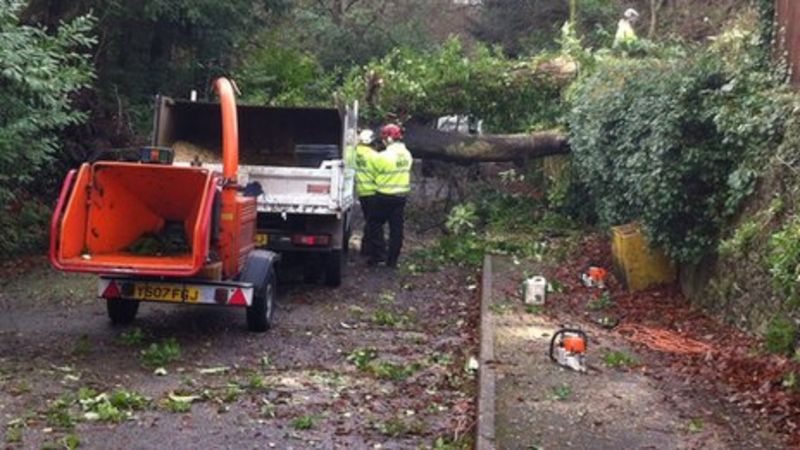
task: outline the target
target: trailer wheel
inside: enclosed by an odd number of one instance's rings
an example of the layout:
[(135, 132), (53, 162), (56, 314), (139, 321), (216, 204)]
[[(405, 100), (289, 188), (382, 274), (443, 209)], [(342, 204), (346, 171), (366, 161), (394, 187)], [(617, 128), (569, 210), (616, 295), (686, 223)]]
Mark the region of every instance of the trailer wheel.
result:
[(274, 268), (270, 267), (263, 283), (254, 294), (252, 305), (246, 308), (246, 315), (248, 330), (252, 332), (265, 332), (271, 327), (274, 314), (276, 290), (276, 278)]
[(140, 301), (135, 300), (116, 298), (106, 300), (107, 312), (112, 324), (115, 325), (127, 325), (134, 321), (137, 314)]
[(339, 287), (341, 284), (343, 275), (344, 267), (346, 263), (345, 259), (346, 253), (342, 250), (334, 250), (325, 255), (325, 284), (330, 287)]

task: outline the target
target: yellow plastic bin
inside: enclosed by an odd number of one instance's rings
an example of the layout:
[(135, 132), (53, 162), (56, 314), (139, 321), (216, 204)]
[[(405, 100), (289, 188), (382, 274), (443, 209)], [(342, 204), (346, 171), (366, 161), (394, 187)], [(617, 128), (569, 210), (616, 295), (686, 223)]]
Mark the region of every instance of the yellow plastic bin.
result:
[(676, 267), (661, 250), (650, 248), (639, 225), (635, 223), (612, 227), (612, 254), (616, 272), (622, 279), (630, 291), (640, 291), (657, 284), (674, 282), (676, 278)]

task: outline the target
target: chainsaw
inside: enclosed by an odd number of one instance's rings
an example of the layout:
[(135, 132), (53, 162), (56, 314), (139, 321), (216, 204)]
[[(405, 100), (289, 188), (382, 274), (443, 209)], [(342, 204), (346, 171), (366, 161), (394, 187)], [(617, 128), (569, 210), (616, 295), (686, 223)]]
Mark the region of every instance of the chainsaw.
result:
[(557, 364), (579, 372), (587, 372), (586, 360), (585, 360), (588, 341), (588, 337), (585, 332), (579, 329), (565, 328), (556, 332), (551, 339), (549, 354), (550, 359)]

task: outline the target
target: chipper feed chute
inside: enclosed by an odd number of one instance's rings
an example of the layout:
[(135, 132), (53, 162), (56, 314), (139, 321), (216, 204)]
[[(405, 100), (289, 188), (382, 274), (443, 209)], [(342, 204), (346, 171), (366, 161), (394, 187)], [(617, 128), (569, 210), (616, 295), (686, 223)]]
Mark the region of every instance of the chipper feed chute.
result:
[(208, 255), (212, 229), (212, 214), (217, 178), (207, 169), (165, 165), (100, 161), (82, 165), (77, 172), (72, 172), (65, 181), (53, 219), (50, 256), (53, 264), (62, 270), (111, 274), (115, 273), (158, 276), (193, 276), (201, 270)]

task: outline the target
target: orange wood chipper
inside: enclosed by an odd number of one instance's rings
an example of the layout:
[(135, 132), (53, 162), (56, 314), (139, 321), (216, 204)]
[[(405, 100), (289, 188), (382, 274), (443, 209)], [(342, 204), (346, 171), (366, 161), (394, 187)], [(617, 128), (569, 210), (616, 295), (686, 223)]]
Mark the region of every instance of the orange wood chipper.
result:
[(245, 307), (248, 328), (252, 331), (265, 331), (270, 327), (274, 309), (276, 285), (275, 266), (279, 256), (271, 251), (255, 249), (256, 198), (245, 196), (237, 182), (239, 144), (236, 101), (232, 82), (222, 77), (214, 83), (220, 101), (222, 128), (222, 173), (200, 167), (172, 166), (172, 149), (143, 148), (138, 162), (100, 161), (82, 164), (80, 168), (69, 172), (64, 182), (51, 223), (50, 261), (62, 271), (100, 273), (98, 295), (106, 300), (108, 314), (113, 324), (127, 324), (134, 320), (141, 301)]

